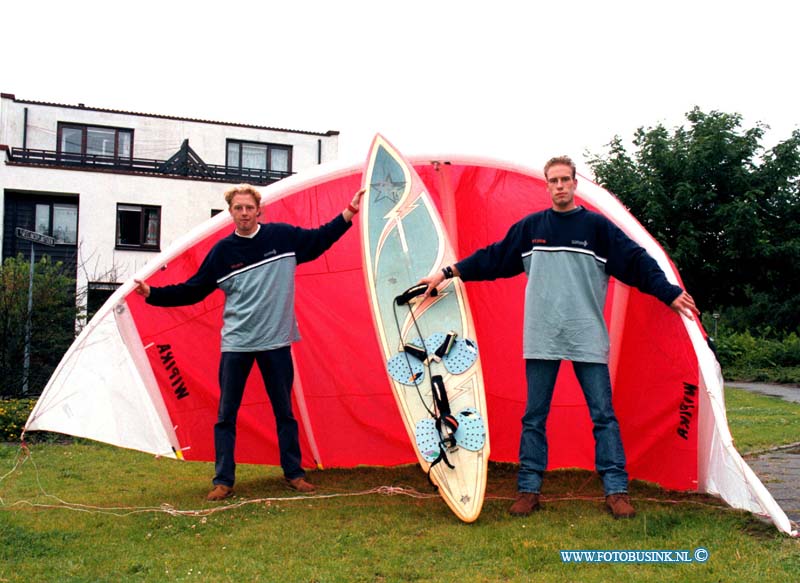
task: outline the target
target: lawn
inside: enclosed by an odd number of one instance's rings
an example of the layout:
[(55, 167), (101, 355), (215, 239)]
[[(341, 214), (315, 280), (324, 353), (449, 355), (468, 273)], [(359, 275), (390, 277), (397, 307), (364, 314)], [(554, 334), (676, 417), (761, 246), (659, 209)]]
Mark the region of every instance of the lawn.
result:
[[(34, 444), (29, 458), (21, 458), (18, 445), (0, 446), (0, 581), (72, 582), (179, 581), (383, 582), (524, 581), (794, 581), (800, 580), (800, 541), (781, 535), (774, 527), (705, 495), (667, 491), (648, 483), (633, 481), (630, 489), (639, 514), (631, 521), (615, 521), (604, 511), (600, 482), (593, 473), (580, 470), (550, 471), (545, 482), (543, 511), (526, 518), (513, 518), (506, 513), (515, 491), (515, 465), (491, 463), (485, 508), (476, 524), (461, 524), (429, 486), (418, 467), (331, 469), (310, 473), (319, 490), (319, 497), (299, 497), (287, 490), (276, 467), (240, 465), (236, 497), (219, 505), (204, 502), (213, 465), (177, 462), (81, 440), (66, 444)], [(775, 445), (785, 438), (783, 418), (800, 419), (800, 405), (790, 405), (787, 413), (769, 414), (784, 403), (765, 397), (728, 393), (730, 423), (740, 448), (762, 449), (765, 434)], [(708, 548), (708, 561), (679, 564), (563, 564), (559, 550), (690, 550)], [(747, 419), (757, 417), (758, 431), (749, 432)]]
[(725, 393), (727, 415), (730, 428), (738, 451), (744, 455), (757, 451), (762, 451), (775, 447), (800, 442), (800, 405), (785, 401), (777, 397), (766, 396), (753, 393), (740, 389), (726, 388)]

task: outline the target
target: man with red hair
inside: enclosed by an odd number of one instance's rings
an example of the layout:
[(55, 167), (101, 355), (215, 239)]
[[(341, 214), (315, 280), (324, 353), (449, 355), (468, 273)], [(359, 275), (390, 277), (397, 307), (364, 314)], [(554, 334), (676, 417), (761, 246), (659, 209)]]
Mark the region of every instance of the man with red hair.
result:
[(199, 302), (219, 287), (225, 294), (219, 373), (220, 395), (218, 419), (213, 430), (216, 456), (214, 487), (207, 497), (212, 502), (232, 496), (235, 477), (234, 455), (237, 417), (246, 381), (254, 362), (258, 363), (276, 420), (281, 466), (289, 487), (304, 493), (314, 492), (315, 488), (307, 479), (301, 464), (298, 425), (292, 411), (291, 394), (294, 372), (290, 345), (299, 339), (294, 307), (296, 265), (318, 258), (350, 228), (352, 219), (358, 211), (363, 189), (357, 192), (345, 210), (328, 223), (316, 229), (305, 229), (282, 223), (259, 223), (261, 194), (253, 186), (244, 183), (226, 191), (225, 199), (236, 230), (215, 244), (196, 273), (185, 283), (154, 288), (137, 279), (137, 292), (145, 297), (148, 304), (167, 307), (187, 305)]

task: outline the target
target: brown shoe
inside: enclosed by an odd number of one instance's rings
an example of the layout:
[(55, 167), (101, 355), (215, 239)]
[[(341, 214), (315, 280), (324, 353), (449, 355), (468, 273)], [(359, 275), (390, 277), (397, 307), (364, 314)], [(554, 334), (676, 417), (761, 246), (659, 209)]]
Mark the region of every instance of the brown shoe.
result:
[(299, 477), (292, 479), (286, 478), (287, 483), (289, 487), (299, 492), (304, 493), (312, 493), (316, 491), (315, 486), (309, 482), (303, 477)]
[(606, 506), (615, 519), (626, 518), (633, 518), (636, 514), (635, 510), (631, 503), (628, 495), (624, 493), (613, 494), (606, 497)]
[(207, 501), (219, 501), (227, 498), (233, 495), (233, 488), (220, 484), (216, 484), (214, 488), (207, 496)]
[(540, 497), (539, 493), (527, 492), (519, 492), (515, 501), (509, 509), (509, 514), (517, 516), (526, 516), (531, 514), (532, 512), (537, 511), (541, 508), (539, 499)]

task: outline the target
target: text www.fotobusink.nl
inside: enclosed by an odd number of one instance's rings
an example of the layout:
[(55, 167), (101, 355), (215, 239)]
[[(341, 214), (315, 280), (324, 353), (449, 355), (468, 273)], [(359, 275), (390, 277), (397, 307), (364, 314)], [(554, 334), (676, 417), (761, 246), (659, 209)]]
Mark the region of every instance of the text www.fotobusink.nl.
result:
[(562, 562), (567, 563), (700, 563), (705, 563), (709, 558), (709, 551), (701, 546), (693, 550), (559, 550)]

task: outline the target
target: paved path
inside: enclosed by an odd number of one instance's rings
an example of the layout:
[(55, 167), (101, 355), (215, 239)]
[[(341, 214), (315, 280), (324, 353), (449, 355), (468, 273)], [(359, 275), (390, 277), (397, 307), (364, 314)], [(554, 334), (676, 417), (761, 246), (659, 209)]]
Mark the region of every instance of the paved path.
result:
[[(758, 393), (771, 396), (779, 397), (785, 400), (796, 403), (800, 403), (800, 387), (791, 385), (780, 385), (760, 383), (751, 383), (729, 382), (724, 383), (726, 387), (739, 388)], [(797, 439), (800, 440), (800, 435)]]
[(745, 458), (748, 464), (758, 476), (788, 517), (788, 518), (796, 523), (800, 523), (800, 446), (790, 449), (785, 449)]
[[(781, 449), (755, 456), (745, 458), (748, 464), (759, 477), (789, 518), (796, 523), (800, 523), (800, 446), (791, 448)], [(787, 401), (800, 404), (800, 387), (787, 385), (775, 385), (759, 383), (749, 383), (725, 382), (725, 386), (738, 388), (761, 394), (779, 397)], [(796, 438), (800, 442), (800, 434)]]

